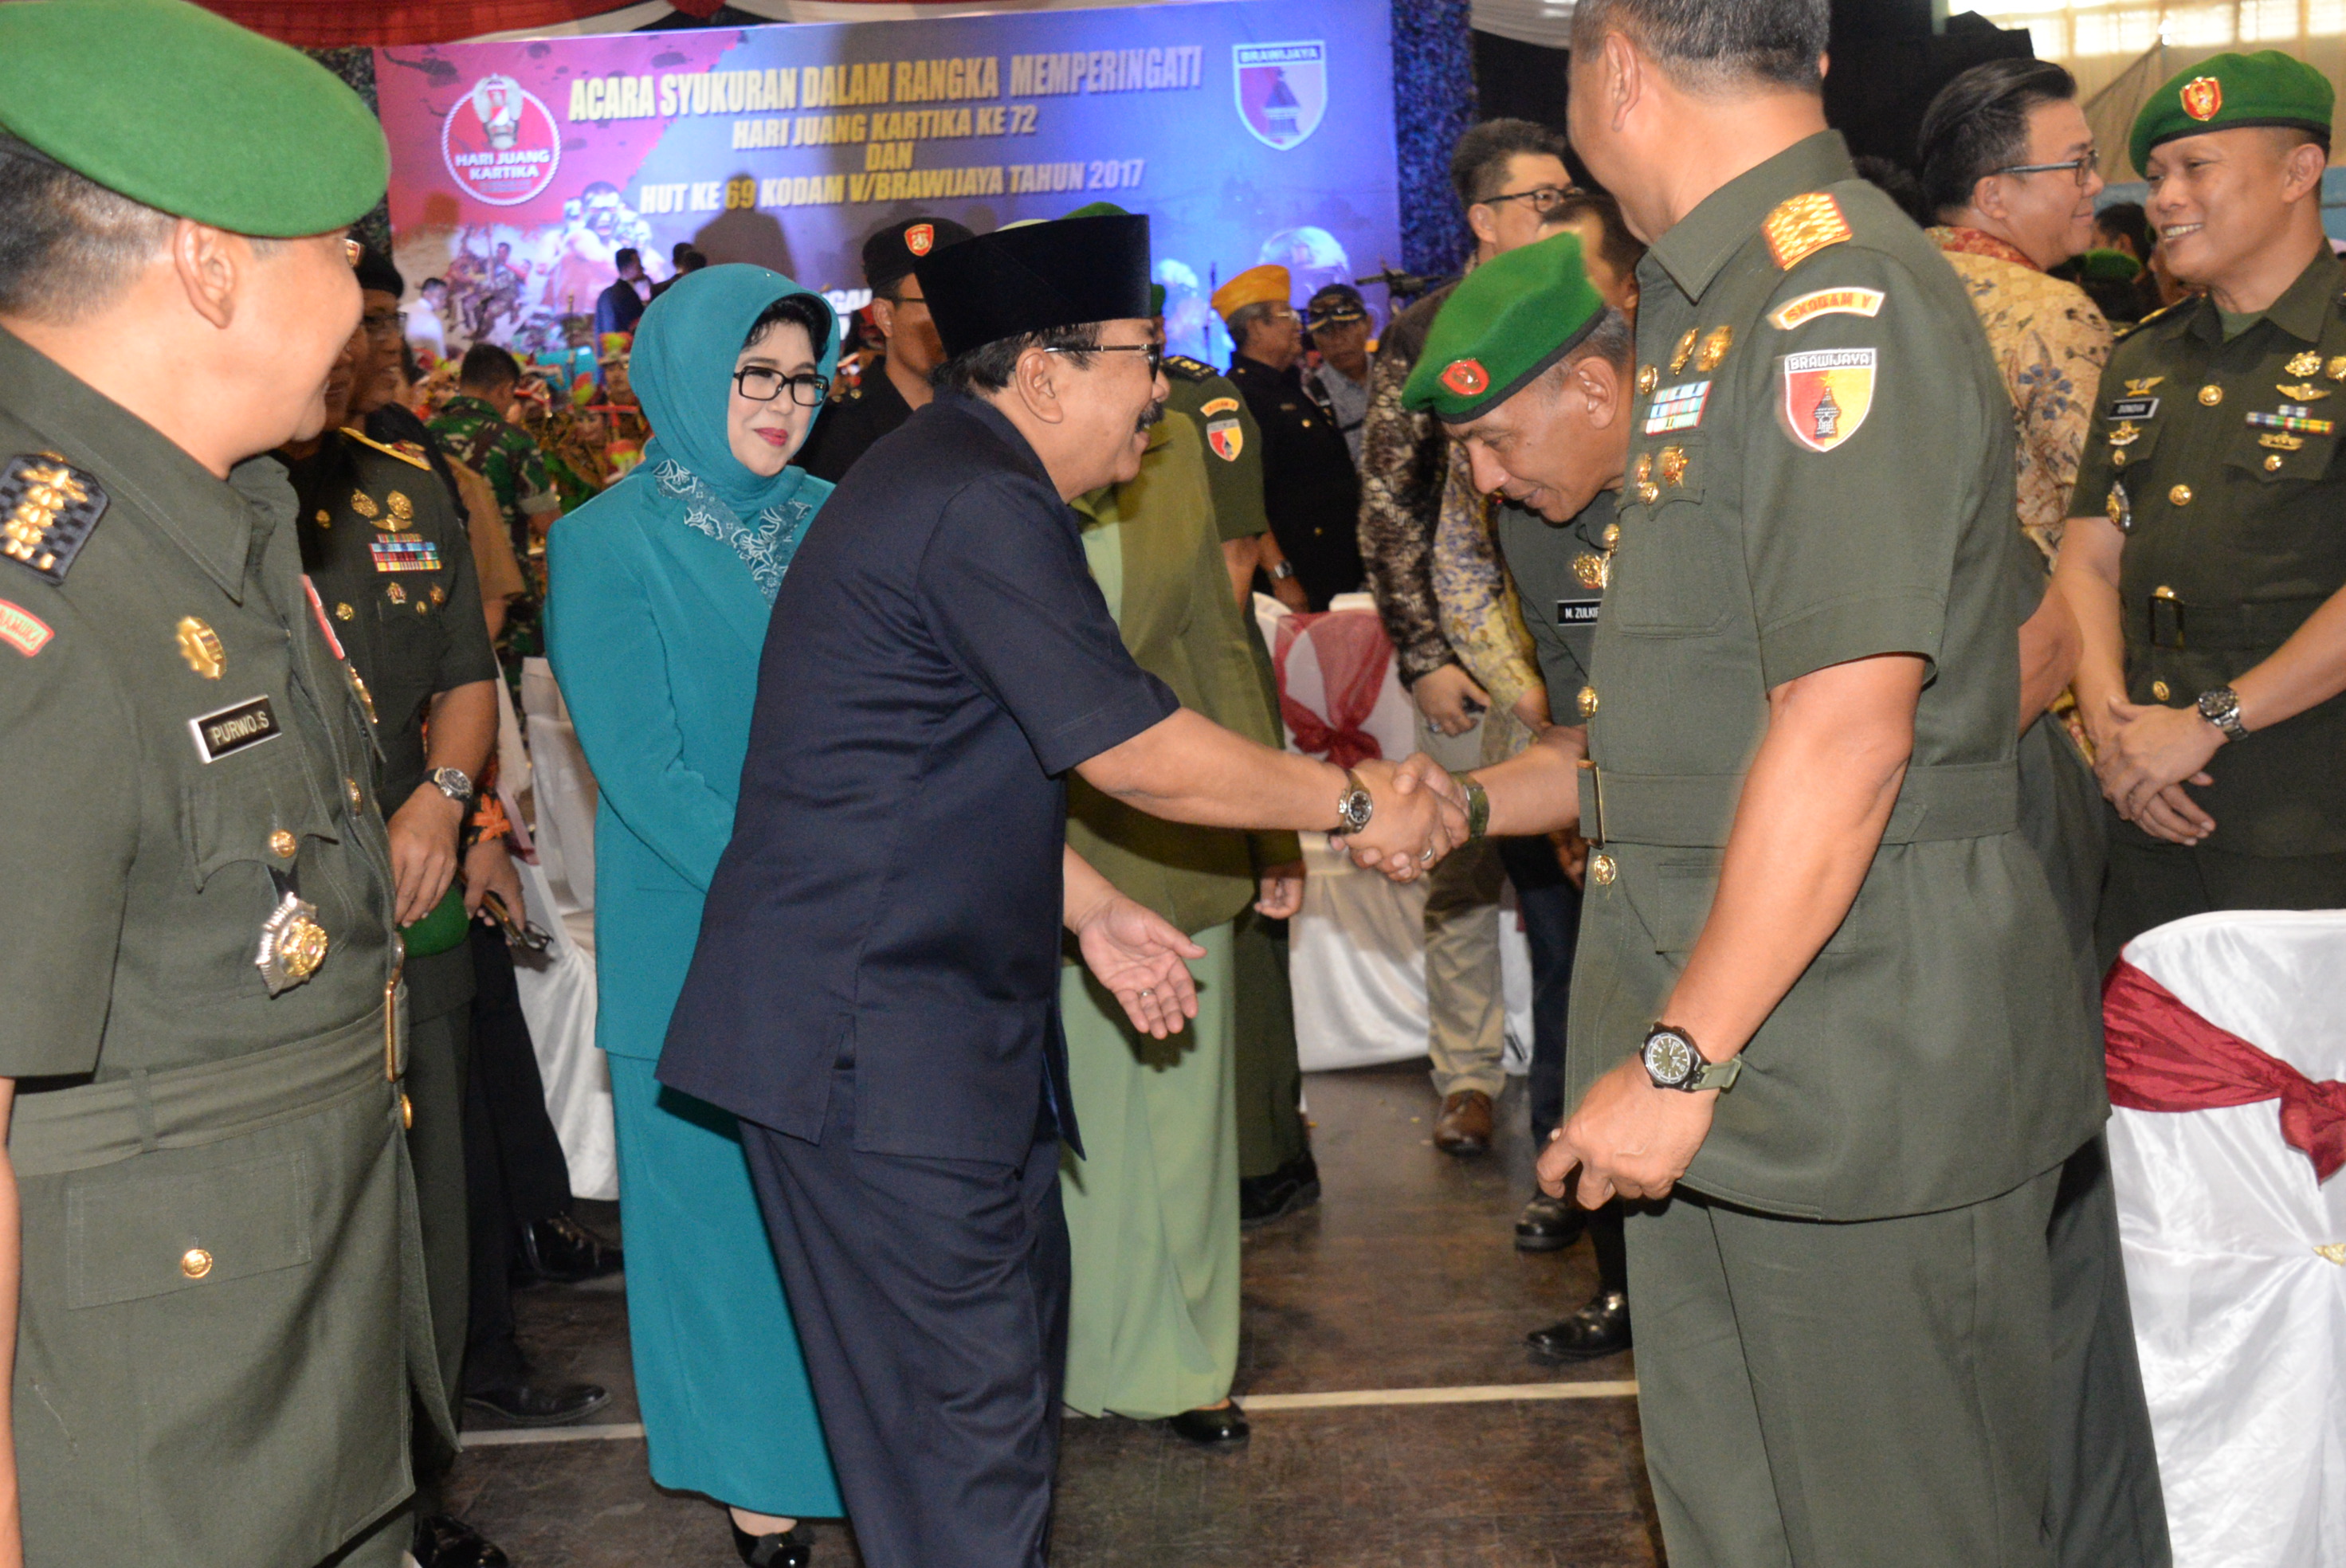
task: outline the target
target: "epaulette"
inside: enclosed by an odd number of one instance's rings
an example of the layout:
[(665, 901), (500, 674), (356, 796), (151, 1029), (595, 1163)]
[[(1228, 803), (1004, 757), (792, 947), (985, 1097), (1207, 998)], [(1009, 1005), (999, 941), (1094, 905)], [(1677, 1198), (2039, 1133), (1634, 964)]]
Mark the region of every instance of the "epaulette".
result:
[(15, 457), (0, 474), (0, 554), (23, 565), (54, 585), (62, 585), (73, 562), (107, 507), (108, 499), (96, 477), (51, 451)]
[(1820, 190), (1790, 198), (1773, 209), (1762, 225), (1772, 257), (1780, 270), (1790, 270), (1821, 249), (1851, 239), (1854, 235), (1834, 196)]
[(2174, 311), (2197, 302), (2197, 296), (2191, 296), (2172, 304), (2164, 306), (2134, 322), (2121, 324), (2113, 330), (2113, 344), (2124, 341), (2141, 330)]
[(357, 429), (346, 426), (342, 428), (342, 433), (367, 447), (392, 456), (421, 469), (430, 471), (431, 465), (420, 444), (411, 442), (403, 442), (388, 444), (375, 441)]
[(1183, 355), (1168, 355), (1162, 361), (1164, 371), (1169, 375), (1187, 382), (1201, 382), (1217, 376), (1219, 372), (1209, 364)]

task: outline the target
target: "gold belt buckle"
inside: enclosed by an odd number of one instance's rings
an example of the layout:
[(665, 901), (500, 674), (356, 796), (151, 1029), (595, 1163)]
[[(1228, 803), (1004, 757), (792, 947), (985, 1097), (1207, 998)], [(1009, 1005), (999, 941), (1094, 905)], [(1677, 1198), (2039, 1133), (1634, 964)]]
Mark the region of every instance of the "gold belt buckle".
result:
[(2180, 649), (2186, 646), (2186, 613), (2188, 606), (2171, 588), (2162, 586), (2153, 591), (2148, 603), (2150, 642), (2155, 647)]
[(393, 964), (384, 987), (384, 1064), (386, 1082), (398, 1082), (398, 1012), (397, 991), (403, 974), (404, 952), (403, 938), (394, 932), (392, 935)]
[(1583, 758), (1576, 765), (1589, 776), (1591, 787), (1589, 793), (1595, 810), (1594, 823), (1585, 820), (1579, 825), (1582, 837), (1594, 844), (1602, 845), (1606, 841), (1604, 828), (1604, 809), (1601, 769), (1590, 759)]

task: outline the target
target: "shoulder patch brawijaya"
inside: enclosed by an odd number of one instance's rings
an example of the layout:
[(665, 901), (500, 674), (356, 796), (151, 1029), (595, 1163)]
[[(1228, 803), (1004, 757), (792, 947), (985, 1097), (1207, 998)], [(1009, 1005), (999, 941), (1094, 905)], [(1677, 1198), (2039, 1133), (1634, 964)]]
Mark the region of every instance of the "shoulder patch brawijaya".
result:
[(19, 563), (54, 585), (62, 584), (74, 560), (106, 510), (109, 500), (95, 476), (79, 469), (54, 452), (16, 456), (0, 474), (0, 555)]
[(1219, 374), (1212, 366), (1187, 356), (1168, 355), (1163, 360), (1163, 368), (1168, 375), (1183, 381), (1201, 382)]
[(1772, 210), (1762, 225), (1773, 260), (1780, 270), (1789, 270), (1820, 250), (1852, 239), (1852, 231), (1835, 198), (1825, 192), (1809, 192), (1788, 199)]
[(341, 433), (362, 445), (428, 472), (431, 466), (421, 447), (413, 443), (388, 444), (373, 440), (357, 429), (345, 426)]

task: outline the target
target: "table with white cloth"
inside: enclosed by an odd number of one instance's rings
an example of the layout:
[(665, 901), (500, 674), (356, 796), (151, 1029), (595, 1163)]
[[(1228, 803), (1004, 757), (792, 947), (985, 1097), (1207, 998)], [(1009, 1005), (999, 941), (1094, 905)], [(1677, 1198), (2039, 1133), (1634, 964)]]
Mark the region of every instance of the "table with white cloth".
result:
[(2131, 1303), (2178, 1568), (2300, 1568), (2346, 1563), (2346, 911), (2226, 911), (2189, 917), (2146, 932), (2127, 946), (2104, 991), (2114, 1114), (2108, 1137)]
[[(1423, 939), (1424, 883), (1395, 884), (1328, 848), (1324, 834), (1302, 835), (1308, 873), (1302, 908), (1290, 923), (1290, 980), (1300, 1065), (1307, 1071), (1355, 1067), (1426, 1055), (1429, 1026)], [(1259, 593), (1253, 606), (1279, 681), (1283, 722), (1290, 749), (1348, 763), (1362, 756), (1400, 761), (1416, 748), (1417, 712), (1398, 679), (1391, 647), (1370, 595), (1339, 595), (1325, 614), (1300, 614)], [(1510, 887), (1500, 910), (1507, 1070), (1518, 1075), (1527, 1069), (1530, 1032), (1530, 960)]]

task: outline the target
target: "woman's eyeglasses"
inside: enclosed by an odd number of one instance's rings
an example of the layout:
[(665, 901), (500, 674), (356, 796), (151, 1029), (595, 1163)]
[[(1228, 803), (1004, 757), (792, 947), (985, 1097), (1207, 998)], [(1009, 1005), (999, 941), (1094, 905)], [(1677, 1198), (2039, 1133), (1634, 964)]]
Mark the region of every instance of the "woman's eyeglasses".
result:
[(768, 367), (751, 366), (738, 370), (732, 378), (742, 397), (766, 403), (776, 400), (787, 388), (792, 402), (801, 407), (820, 407), (830, 391), (831, 380), (818, 373), (805, 372), (790, 376)]
[(1152, 342), (1144, 344), (1108, 345), (1105, 344), (1050, 346), (1044, 350), (1047, 352), (1083, 355), (1096, 353), (1120, 352), (1135, 352), (1146, 354), (1148, 376), (1153, 380), (1159, 373), (1165, 355), (1162, 343)]

